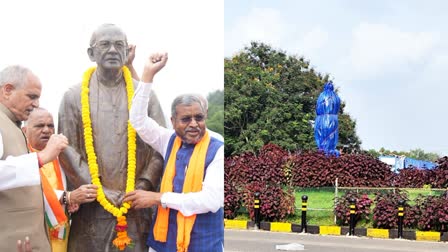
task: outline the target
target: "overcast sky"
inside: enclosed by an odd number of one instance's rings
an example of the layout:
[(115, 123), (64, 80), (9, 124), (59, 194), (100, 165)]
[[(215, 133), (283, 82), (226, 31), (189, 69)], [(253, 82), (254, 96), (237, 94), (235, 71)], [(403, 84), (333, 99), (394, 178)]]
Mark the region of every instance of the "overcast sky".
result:
[(448, 69), (448, 1), (388, 0), (362, 1), (352, 0), (316, 0), (312, 1), (292, 0), (275, 1), (265, 0), (240, 1), (236, 0), (225, 0), (224, 22), (225, 56), (229, 57), (241, 50), (253, 40), (264, 42), (291, 55), (304, 56), (318, 72), (329, 74), (339, 92), (341, 99), (346, 102), (348, 112), (357, 121), (357, 132), (362, 141), (364, 149), (378, 149), (382, 147), (390, 150), (405, 151), (420, 148), (427, 152), (435, 152), (441, 155), (448, 155), (448, 117), (446, 113), (448, 106), (448, 86), (446, 82)]
[(56, 116), (62, 96), (69, 87), (81, 82), (84, 71), (95, 64), (89, 61), (87, 50), (92, 32), (101, 24), (110, 23), (118, 25), (126, 32), (129, 42), (137, 46), (134, 64), (138, 74), (142, 72), (144, 61), (152, 52), (168, 52), (169, 58), (167, 65), (155, 78), (155, 88), (166, 116), (170, 116), (170, 105), (173, 99), (181, 93), (194, 92), (206, 95), (211, 92), (223, 89), (223, 50), (224, 46), (223, 29), (223, 0), (158, 1), (154, 0), (134, 1), (101, 0), (89, 1), (58, 1), (54, 0), (24, 1), (0, 1), (0, 28), (2, 35), (0, 50), (0, 69), (12, 64), (20, 64), (28, 67), (40, 77), (43, 87), (40, 104)]

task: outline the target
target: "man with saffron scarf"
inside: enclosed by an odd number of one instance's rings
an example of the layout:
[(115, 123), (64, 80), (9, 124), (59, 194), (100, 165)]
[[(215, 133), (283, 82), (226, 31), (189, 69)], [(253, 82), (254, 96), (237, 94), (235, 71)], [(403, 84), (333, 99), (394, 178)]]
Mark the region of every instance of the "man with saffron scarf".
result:
[(157, 204), (157, 209), (147, 243), (150, 247), (150, 251), (188, 251), (192, 252), (201, 251), (223, 251), (223, 238), (224, 234), (223, 213), (224, 191), (224, 149), (223, 142), (211, 136), (206, 129), (205, 120), (207, 116), (206, 109), (198, 96), (189, 94), (179, 96), (173, 101), (171, 109), (171, 120), (174, 130), (168, 129), (159, 125), (145, 114), (155, 74), (164, 67), (167, 61), (167, 54), (155, 54), (148, 59), (145, 65), (141, 80), (134, 97), (130, 114), (130, 120), (140, 137), (163, 155), (165, 167), (160, 189), (160, 192), (151, 192), (136, 190), (126, 194), (124, 201), (132, 202), (132, 208), (148, 208)]
[[(64, 172), (60, 167), (59, 161), (57, 158), (47, 163), (40, 169), (42, 187), (44, 195), (45, 209), (45, 217), (47, 224), (51, 242), (52, 252), (67, 252), (67, 247), (69, 224), (69, 220), (66, 211), (73, 212), (77, 210), (80, 204), (94, 201), (97, 195), (97, 186), (93, 185), (84, 185), (73, 191), (67, 192), (66, 180)], [(22, 128), (28, 141), (29, 149), (33, 152), (38, 152), (43, 150), (46, 146), (51, 135), (53, 135), (55, 130), (52, 116), (46, 109), (40, 108), (36, 108), (30, 114), (28, 119)]]
[[(149, 232), (150, 218), (150, 209), (128, 209), (129, 205), (122, 202), (125, 192), (136, 189), (156, 191), (158, 187), (163, 168), (163, 159), (161, 155), (135, 135), (135, 131), (128, 123), (130, 104), (134, 90), (138, 83), (133, 81), (128, 69), (124, 67), (128, 56), (128, 44), (126, 34), (118, 26), (111, 24), (100, 25), (93, 33), (87, 53), (91, 61), (96, 63), (96, 67), (86, 68), (82, 82), (72, 87), (64, 94), (59, 111), (59, 131), (65, 134), (74, 150), (68, 149), (62, 153), (59, 158), (70, 186), (78, 187), (83, 184), (98, 184), (98, 195), (96, 201), (81, 205), (78, 211), (72, 215), (68, 248), (68, 252), (77, 252), (86, 251), (93, 252), (116, 251), (116, 246), (121, 250), (138, 252), (147, 251), (145, 240)], [(164, 115), (154, 91), (146, 113), (152, 116), (161, 124), (165, 124)]]
[(0, 221), (1, 225), (0, 232), (0, 251), (16, 251), (16, 242), (24, 237), (30, 237), (33, 241), (32, 247), (33, 251), (50, 251), (50, 246), (44, 222), (44, 203), (42, 197), (41, 178), (39, 172), (39, 168), (57, 157), (62, 150), (68, 145), (67, 138), (62, 135), (50, 135), (46, 148), (38, 153), (29, 153), (25, 137), (20, 128), (22, 121), (27, 120), (32, 110), (38, 107), (42, 86), (38, 77), (27, 68), (17, 65), (7, 67), (0, 72)]

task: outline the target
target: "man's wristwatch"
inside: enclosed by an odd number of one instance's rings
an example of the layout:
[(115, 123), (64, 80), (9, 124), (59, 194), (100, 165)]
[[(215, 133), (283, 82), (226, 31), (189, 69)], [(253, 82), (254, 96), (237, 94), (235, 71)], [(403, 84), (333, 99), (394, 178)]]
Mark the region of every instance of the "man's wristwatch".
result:
[(163, 193), (160, 199), (162, 208), (166, 209), (167, 207), (167, 205), (165, 201), (164, 200)]

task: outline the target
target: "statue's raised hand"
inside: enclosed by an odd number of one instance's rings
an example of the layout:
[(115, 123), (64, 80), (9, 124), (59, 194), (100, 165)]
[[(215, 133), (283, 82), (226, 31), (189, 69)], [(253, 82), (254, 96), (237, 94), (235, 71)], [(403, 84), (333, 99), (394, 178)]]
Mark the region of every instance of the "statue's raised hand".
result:
[(128, 67), (133, 65), (133, 62), (135, 58), (135, 55), (136, 45), (133, 45), (131, 43), (128, 47), (129, 52), (128, 53), (127, 61), (126, 61), (125, 65), (128, 66)]

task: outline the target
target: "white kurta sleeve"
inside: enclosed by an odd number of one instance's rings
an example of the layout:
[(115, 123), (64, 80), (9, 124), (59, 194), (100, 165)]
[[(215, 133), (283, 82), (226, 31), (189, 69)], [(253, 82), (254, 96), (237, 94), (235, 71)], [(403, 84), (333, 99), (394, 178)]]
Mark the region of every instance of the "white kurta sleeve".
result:
[(148, 107), (150, 96), (152, 83), (146, 83), (140, 82), (136, 90), (133, 98), (132, 105), (130, 111), (130, 121), (132, 125), (142, 140), (148, 144), (157, 151), (164, 157), (165, 155), (168, 142), (174, 131), (161, 126), (154, 120), (147, 115)]
[[(40, 178), (38, 161), (36, 152), (15, 157), (9, 156), (4, 160), (0, 160), (0, 190), (5, 190), (25, 186), (37, 185), (40, 184)], [(0, 156), (3, 156), (3, 141), (0, 133)]]

